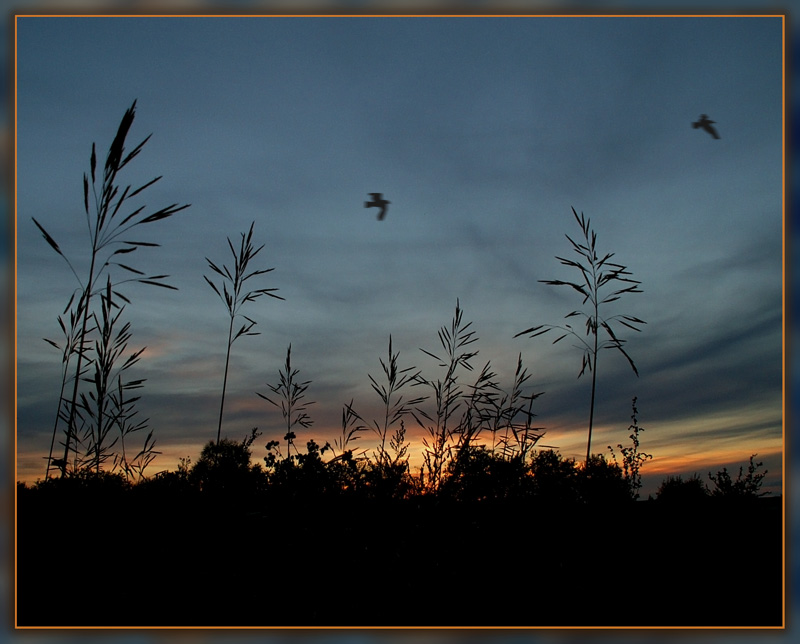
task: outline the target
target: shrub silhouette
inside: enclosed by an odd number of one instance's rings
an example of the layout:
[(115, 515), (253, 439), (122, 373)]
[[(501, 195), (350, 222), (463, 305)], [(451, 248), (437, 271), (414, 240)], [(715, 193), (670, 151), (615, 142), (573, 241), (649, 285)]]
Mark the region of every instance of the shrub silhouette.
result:
[[(340, 436), (334, 440), (332, 445), (327, 442), (320, 452), (330, 450), (333, 456), (326, 464), (329, 475), (336, 483), (337, 488), (344, 493), (353, 494), (360, 492), (363, 488), (367, 460), (364, 456), (366, 449), (356, 454), (354, 445), (360, 437), (360, 432), (365, 428), (357, 423), (362, 418), (353, 410), (353, 399), (349, 404), (345, 404), (342, 411), (341, 430)], [(264, 459), (274, 465), (276, 453)], [(271, 444), (277, 445), (277, 441), (273, 441)]]
[(574, 459), (565, 459), (556, 450), (538, 450), (531, 459), (530, 469), (532, 476), (532, 490), (535, 497), (541, 501), (556, 505), (576, 503), (580, 498), (578, 488), (578, 473)]
[(661, 502), (675, 504), (696, 504), (708, 500), (709, 496), (709, 492), (704, 483), (697, 474), (694, 474), (687, 479), (683, 479), (681, 475), (673, 476), (668, 476), (659, 486), (657, 492), (656, 499)]
[(34, 485), (32, 489), (59, 494), (67, 494), (90, 493), (102, 495), (120, 494), (129, 491), (134, 487), (131, 483), (122, 473), (103, 470), (97, 471), (85, 468), (79, 470), (68, 472), (65, 477), (57, 478), (50, 478), (38, 481)]
[(760, 491), (763, 481), (768, 471), (757, 473), (757, 471), (764, 463), (754, 463), (755, 453), (749, 457), (749, 462), (747, 474), (743, 476), (743, 465), (739, 470), (736, 480), (732, 479), (726, 468), (718, 471), (716, 477), (709, 472), (709, 479), (714, 483), (714, 488), (710, 491), (713, 497), (737, 500), (758, 498), (769, 493)]
[(441, 488), (441, 496), (446, 499), (452, 499), (462, 501), (481, 501), (495, 499), (513, 499), (530, 495), (532, 482), (528, 468), (522, 458), (506, 459), (499, 455), (491, 452), (484, 446), (471, 445), (459, 452), (457, 457), (450, 463), (447, 476)]
[[(625, 446), (618, 444), (622, 457), (622, 467), (624, 479), (628, 485), (631, 497), (635, 500), (639, 498), (639, 491), (642, 485), (640, 470), (646, 461), (653, 459), (652, 455), (640, 451), (640, 433), (645, 430), (638, 423), (638, 410), (636, 404), (637, 400), (635, 396), (632, 400), (632, 422), (629, 428), (632, 433), (628, 436), (631, 440), (631, 446)], [(617, 461), (613, 448), (609, 446), (612, 456)]]
[(415, 489), (415, 483), (411, 476), (407, 460), (403, 461), (385, 463), (377, 467), (372, 463), (367, 464), (362, 471), (365, 492), (369, 498), (388, 500), (407, 498)]
[(259, 480), (263, 474), (259, 465), (251, 466), (250, 461), (251, 455), (249, 439), (237, 442), (227, 438), (221, 438), (218, 442), (210, 441), (203, 447), (198, 461), (191, 469), (188, 476), (190, 482), (202, 491), (214, 494), (243, 494), (256, 490), (260, 487)]
[(361, 492), (366, 484), (365, 479), (365, 464), (363, 460), (355, 456), (352, 450), (347, 450), (326, 462), (326, 467), (331, 478), (335, 483), (336, 488), (345, 494), (357, 494)]
[(268, 478), (271, 490), (284, 497), (300, 497), (305, 498), (324, 497), (339, 492), (339, 482), (333, 471), (328, 469), (321, 456), (321, 448), (312, 438), (307, 442), (305, 454), (296, 449), (296, 454), (290, 457), (272, 461), (272, 466), (268, 474)]
[(137, 482), (135, 489), (144, 494), (158, 495), (159, 494), (187, 494), (197, 489), (190, 478), (190, 467), (187, 466), (187, 459), (183, 459), (182, 463), (177, 470), (173, 471), (166, 470), (158, 472), (151, 477), (145, 478)]
[(608, 462), (602, 454), (593, 454), (589, 460), (580, 465), (577, 469), (577, 485), (580, 497), (583, 502), (591, 504), (628, 502), (631, 500), (628, 484), (623, 475), (622, 468), (615, 463)]

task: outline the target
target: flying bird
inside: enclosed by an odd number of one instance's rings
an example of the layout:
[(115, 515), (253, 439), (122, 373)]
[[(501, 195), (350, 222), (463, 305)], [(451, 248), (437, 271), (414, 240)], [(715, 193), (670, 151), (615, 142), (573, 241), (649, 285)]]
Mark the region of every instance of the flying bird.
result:
[(388, 207), (389, 201), (382, 198), (382, 193), (369, 193), (373, 200), (365, 203), (365, 208), (374, 207), (379, 207), (380, 210), (377, 216), (377, 220), (383, 220), (385, 216)]
[(692, 123), (693, 128), (697, 129), (697, 128), (701, 127), (707, 132), (715, 139), (720, 139), (720, 137), (715, 129), (712, 124), (716, 122), (710, 120), (706, 114), (701, 114), (700, 119), (697, 121)]

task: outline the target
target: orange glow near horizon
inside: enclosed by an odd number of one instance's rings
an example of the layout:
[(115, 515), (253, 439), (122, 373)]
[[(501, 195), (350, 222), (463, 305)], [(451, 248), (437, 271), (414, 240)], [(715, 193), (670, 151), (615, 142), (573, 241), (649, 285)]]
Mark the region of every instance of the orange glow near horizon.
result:
[[(694, 443), (691, 452), (687, 452), (685, 443), (663, 444), (656, 449), (648, 447), (648, 436), (646, 431), (642, 436), (641, 452), (653, 454), (653, 459), (645, 462), (641, 470), (644, 483), (643, 498), (656, 490), (661, 481), (670, 476), (690, 476), (695, 473), (708, 484), (707, 474), (727, 467), (734, 478), (740, 466), (746, 471), (750, 455), (757, 454), (755, 462), (764, 462), (771, 478), (781, 475), (783, 468), (783, 446), (781, 440), (750, 442), (731, 444), (718, 438)], [(207, 440), (176, 445), (155, 445), (161, 453), (146, 472), (150, 477), (158, 472), (177, 470), (181, 458), (190, 458), (192, 464), (197, 462), (203, 446), (215, 438), (209, 434)], [(585, 450), (585, 430), (573, 430), (555, 434), (542, 442), (563, 445), (564, 449), (555, 449), (565, 458), (574, 458), (579, 464), (584, 458), (574, 456), (573, 451)], [(17, 460), (17, 480), (31, 485), (42, 478), (45, 470), (45, 451)], [(321, 448), (326, 441), (331, 443), (340, 433), (340, 428), (313, 427), (300, 432), (295, 442), (301, 452), (305, 452), (305, 443), (313, 438)], [(410, 472), (416, 477), (423, 462), (423, 430), (416, 428), (414, 434), (407, 437)], [(262, 433), (252, 447), (252, 464), (263, 463), (266, 442), (270, 440), (282, 440), (282, 436), (268, 436)], [(369, 457), (378, 444), (375, 437), (363, 432), (360, 440), (352, 445), (356, 452), (366, 451)], [(608, 437), (607, 431), (599, 427), (593, 453), (601, 453), (609, 460), (613, 460), (601, 437)], [(766, 461), (782, 463), (779, 470), (772, 464), (767, 467)], [(235, 440), (242, 440), (240, 436), (226, 433)], [(615, 447), (617, 461), (621, 460), (619, 449)], [(772, 489), (773, 496), (780, 492)], [(621, 433), (616, 429), (614, 437)], [(327, 461), (328, 453), (322, 458)], [(784, 485), (782, 475), (780, 485)]]

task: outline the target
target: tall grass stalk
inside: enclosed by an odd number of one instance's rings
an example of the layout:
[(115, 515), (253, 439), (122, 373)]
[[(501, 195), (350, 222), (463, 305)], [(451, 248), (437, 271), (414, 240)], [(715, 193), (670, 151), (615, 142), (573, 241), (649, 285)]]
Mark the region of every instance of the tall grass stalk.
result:
[[(94, 344), (93, 374), (87, 380), (94, 386), (86, 392), (81, 392), (78, 413), (84, 412), (88, 421), (86, 432), (87, 457), (86, 466), (99, 474), (102, 465), (109, 457), (109, 450), (116, 443), (117, 437), (107, 444), (110, 432), (116, 427), (121, 427), (125, 420), (132, 412), (130, 402), (126, 406), (123, 396), (125, 391), (142, 387), (144, 380), (122, 381), (122, 374), (139, 361), (144, 348), (126, 355), (127, 347), (131, 334), (129, 322), (118, 328), (118, 324), (125, 307), (115, 307), (110, 277), (108, 277), (105, 292), (101, 295), (101, 315), (94, 314), (94, 326), (99, 332)], [(116, 380), (118, 391), (113, 391)]]
[[(519, 354), (511, 393), (503, 391), (496, 379), (496, 374), (492, 372), (490, 363), (486, 364), (465, 398), (465, 409), (455, 430), (454, 461), (449, 469), (456, 471), (460, 459), (471, 460), (475, 455), (475, 447), (487, 449), (485, 445), (477, 445), (481, 434), (486, 430), (492, 434), (492, 444), (488, 452), (493, 458), (499, 450), (499, 458), (508, 462), (514, 461), (524, 464), (533, 448), (544, 435), (543, 427), (534, 427), (532, 421), (536, 415), (531, 411), (533, 403), (542, 393), (523, 394), (523, 388), (530, 377)], [(466, 463), (461, 463), (462, 471)]]
[(333, 461), (342, 460), (349, 451), (352, 455), (351, 443), (355, 443), (360, 437), (360, 433), (366, 427), (358, 422), (363, 421), (360, 416), (353, 408), (353, 398), (351, 401), (343, 406), (341, 422), (341, 433), (339, 437), (334, 440), (333, 445), (327, 444), (331, 448), (334, 455)]
[(503, 432), (499, 440), (501, 454), (505, 460), (518, 459), (521, 463), (525, 462), (530, 452), (544, 435), (544, 427), (533, 427), (533, 419), (536, 415), (532, 412), (533, 402), (545, 392), (534, 393), (523, 395), (523, 387), (530, 377), (527, 368), (523, 367), (522, 357), (519, 353), (511, 394), (504, 394), (496, 405), (493, 416), (493, 433)]
[[(254, 320), (240, 313), (241, 306), (264, 295), (283, 300), (284, 298), (275, 294), (276, 288), (263, 288), (249, 291), (245, 290), (245, 283), (252, 278), (273, 271), (273, 268), (248, 271), (249, 264), (263, 248), (263, 243), (259, 248), (254, 247), (252, 241), (254, 223), (253, 221), (247, 234), (242, 233), (238, 253), (228, 237), (227, 241), (234, 261), (232, 272), (224, 263), (221, 269), (207, 257), (206, 260), (210, 268), (221, 277), (221, 289), (204, 274), (204, 279), (224, 303), (230, 317), (223, 382), (218, 421), (217, 444), (220, 440), (232, 344), (243, 335), (251, 336), (260, 334), (251, 329), (257, 324)], [(234, 335), (235, 319), (239, 314), (245, 321)]]
[(286, 433), (283, 439), (287, 441), (287, 459), (291, 459), (291, 448), (296, 437), (294, 428), (297, 424), (306, 429), (314, 423), (307, 413), (307, 408), (314, 402), (305, 402), (305, 393), (312, 381), (298, 381), (299, 370), (291, 368), (291, 343), (288, 348), (283, 370), (279, 372), (279, 381), (278, 385), (266, 384), (275, 396), (275, 400), (257, 392), (258, 396), (280, 409), (286, 428)]
[(415, 407), (412, 414), (419, 425), (429, 433), (423, 439), (423, 465), (420, 472), (420, 484), (430, 491), (435, 492), (442, 482), (446, 464), (451, 456), (455, 431), (459, 424), (454, 425), (451, 421), (463, 398), (463, 392), (458, 380), (458, 372), (460, 368), (469, 371), (474, 370), (471, 361), (479, 352), (465, 349), (478, 339), (470, 328), (472, 322), (464, 323), (462, 310), (458, 299), (455, 311), (450, 327), (443, 326), (439, 331), (439, 340), (445, 352), (442, 358), (424, 349), (420, 351), (439, 361), (439, 366), (446, 370), (443, 379), (429, 380), (421, 375), (417, 377), (414, 384), (426, 386), (432, 389), (436, 407), (433, 417), (420, 407)]
[[(378, 466), (383, 472), (393, 465), (406, 453), (402, 448), (405, 429), (396, 427), (402, 420), (405, 415), (411, 412), (413, 406), (421, 404), (426, 398), (424, 396), (405, 401), (399, 392), (404, 387), (417, 381), (420, 375), (414, 366), (402, 369), (398, 367), (399, 352), (393, 352), (391, 334), (389, 340), (387, 362), (379, 359), (387, 384), (379, 384), (373, 376), (368, 374), (373, 389), (380, 397), (384, 410), (384, 415), (381, 421), (373, 420), (370, 427), (380, 439), (377, 455)], [(394, 426), (396, 430), (394, 435), (390, 439), (390, 445), (393, 449), (395, 456), (391, 458), (386, 448), (386, 443), (389, 432)]]
[[(58, 398), (58, 405), (54, 420), (49, 451), (47, 461), (45, 479), (49, 478), (51, 467), (59, 467), (64, 474), (68, 462), (54, 456), (54, 452), (59, 420), (69, 420), (69, 410), (65, 403), (64, 393), (70, 381), (73, 376), (70, 369), (70, 361), (72, 356), (83, 350), (79, 335), (82, 318), (82, 312), (84, 304), (84, 294), (81, 290), (78, 301), (73, 305), (77, 292), (73, 293), (64, 310), (57, 318), (58, 323), (64, 336), (64, 342), (63, 347), (53, 340), (46, 338), (44, 340), (61, 352), (61, 364), (62, 368), (60, 388)], [(92, 361), (91, 358), (85, 358), (83, 373), (76, 374), (80, 377), (87, 371)], [(66, 316), (69, 311), (69, 321), (67, 325), (62, 316)]]
[[(55, 435), (60, 418), (66, 419), (64, 455), (60, 462), (64, 476), (73, 441), (77, 439), (76, 416), (78, 410), (79, 388), (86, 362), (89, 358), (88, 337), (93, 330), (90, 325), (93, 297), (103, 290), (97, 288), (101, 277), (119, 269), (129, 274), (128, 278), (112, 283), (115, 296), (129, 302), (116, 288), (123, 283), (134, 282), (175, 289), (162, 281), (168, 275), (149, 275), (118, 260), (120, 256), (130, 254), (142, 247), (157, 247), (157, 243), (133, 240), (127, 235), (137, 227), (165, 219), (190, 206), (173, 204), (147, 214), (145, 204), (128, 211), (129, 201), (160, 180), (159, 176), (133, 189), (130, 184), (121, 189), (117, 181), (119, 172), (138, 155), (151, 136), (149, 135), (125, 155), (125, 142), (135, 117), (136, 100), (125, 113), (107, 153), (101, 179), (96, 176), (97, 162), (96, 148), (93, 142), (90, 158), (90, 174), (83, 176), (84, 207), (90, 244), (89, 265), (85, 278), (81, 279), (73, 264), (47, 230), (33, 217), (34, 223), (52, 249), (63, 258), (80, 285), (80, 294), (76, 303), (73, 342), (67, 342), (66, 359), (62, 361), (64, 369), (70, 369), (73, 355), (75, 359), (72, 381), (72, 391), (68, 399), (59, 399), (54, 430)], [(48, 459), (48, 475), (53, 458)]]
[[(610, 325), (615, 322), (635, 331), (640, 331), (637, 325), (646, 324), (642, 319), (628, 315), (617, 315), (607, 318), (600, 317), (600, 309), (605, 305), (617, 300), (624, 294), (643, 292), (637, 287), (641, 282), (631, 278), (626, 266), (609, 261), (615, 253), (608, 253), (599, 259), (596, 249), (596, 234), (590, 227), (590, 220), (571, 208), (583, 235), (583, 243), (578, 243), (565, 234), (573, 249), (585, 262), (555, 256), (562, 264), (577, 269), (580, 273), (580, 280), (576, 282), (557, 280), (538, 280), (546, 284), (557, 286), (569, 286), (583, 296), (582, 305), (589, 303), (589, 311), (576, 310), (566, 314), (565, 319), (578, 316), (585, 320), (585, 332), (582, 336), (569, 323), (563, 326), (543, 325), (534, 326), (518, 333), (514, 337), (529, 334), (530, 339), (556, 328), (565, 332), (552, 342), (557, 343), (569, 334), (581, 342), (578, 347), (583, 351), (582, 364), (578, 377), (582, 376), (587, 368), (592, 374), (592, 379), (586, 461), (590, 460), (596, 389), (597, 359), (599, 350), (605, 348), (618, 350), (627, 360), (637, 377), (638, 371), (634, 362), (623, 347), (625, 340), (619, 338)], [(600, 291), (613, 282), (626, 283), (630, 285), (605, 294)], [(608, 338), (601, 343), (598, 337), (600, 327), (604, 330)]]
[(455, 443), (454, 448), (455, 458), (469, 454), (470, 447), (484, 429), (492, 430), (493, 440), (492, 450), (494, 448), (495, 428), (492, 423), (493, 413), (497, 406), (500, 388), (496, 380), (496, 375), (491, 369), (491, 363), (487, 362), (484, 366), (472, 385), (468, 385), (469, 392), (464, 393), (465, 408), (453, 433)]
[(114, 466), (120, 468), (129, 481), (140, 482), (145, 478), (145, 471), (160, 452), (155, 450), (155, 441), (152, 428), (148, 433), (140, 450), (131, 459), (128, 455), (125, 442), (128, 435), (141, 431), (147, 428), (148, 419), (133, 420), (138, 413), (134, 406), (139, 397), (125, 398), (125, 390), (121, 378), (117, 379), (117, 392), (112, 397), (120, 433), (121, 454), (115, 456)]

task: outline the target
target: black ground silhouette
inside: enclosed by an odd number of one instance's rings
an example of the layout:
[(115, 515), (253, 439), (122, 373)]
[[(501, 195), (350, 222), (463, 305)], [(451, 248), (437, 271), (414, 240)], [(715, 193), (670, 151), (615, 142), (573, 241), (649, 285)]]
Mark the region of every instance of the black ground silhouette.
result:
[(426, 497), (403, 500), (375, 500), (334, 497), (211, 496), (197, 493), (82, 492), (82, 498), (25, 490), (18, 499), (18, 626), (764, 626), (782, 624), (782, 510), (780, 498), (763, 498), (735, 504), (712, 498), (698, 504), (676, 504), (650, 500), (617, 505), (599, 504), (559, 505), (523, 500), (458, 502)]

